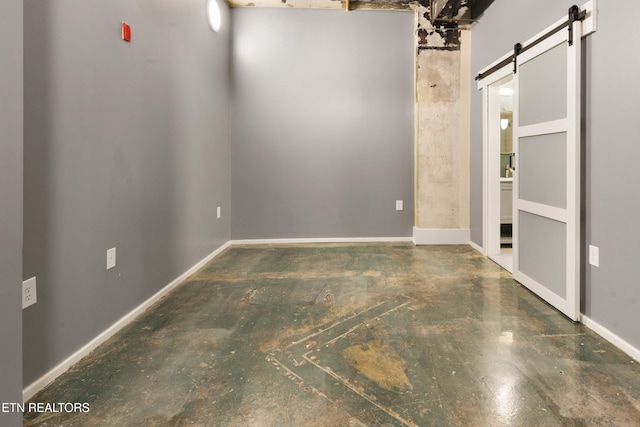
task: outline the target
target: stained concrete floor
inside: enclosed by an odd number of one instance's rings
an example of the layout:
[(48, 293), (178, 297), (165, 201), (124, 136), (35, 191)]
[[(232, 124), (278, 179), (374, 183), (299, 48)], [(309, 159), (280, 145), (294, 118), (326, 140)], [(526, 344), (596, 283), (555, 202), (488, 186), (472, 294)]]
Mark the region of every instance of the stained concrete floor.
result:
[(25, 426), (462, 426), (640, 426), (640, 365), (584, 326), (571, 322), (511, 279), (505, 271), (467, 246), (415, 247), (409, 243), (232, 247), (33, 398), (31, 402), (89, 402), (89, 413), (26, 413)]

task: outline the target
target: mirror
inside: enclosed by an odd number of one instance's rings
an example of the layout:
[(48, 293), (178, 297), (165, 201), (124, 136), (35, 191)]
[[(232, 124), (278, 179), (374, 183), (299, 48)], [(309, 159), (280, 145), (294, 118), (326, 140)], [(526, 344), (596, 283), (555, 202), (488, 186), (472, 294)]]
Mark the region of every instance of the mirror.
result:
[(500, 137), (501, 141), (500, 146), (500, 178), (511, 178), (513, 170), (513, 109), (513, 81), (510, 81), (500, 86)]

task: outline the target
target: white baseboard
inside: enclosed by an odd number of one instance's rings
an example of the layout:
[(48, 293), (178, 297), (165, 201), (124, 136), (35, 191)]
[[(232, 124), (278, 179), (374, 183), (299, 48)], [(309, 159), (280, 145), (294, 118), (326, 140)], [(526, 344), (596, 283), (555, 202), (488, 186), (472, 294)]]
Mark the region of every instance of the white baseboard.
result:
[(197, 271), (231, 245), (227, 242), (207, 256), (155, 294), (134, 309), (84, 346), (54, 368), (28, 386), (23, 391), (23, 402), (28, 401), (38, 392), (48, 385), (72, 366), (126, 326), (147, 309), (158, 301), (183, 282), (184, 280)]
[(581, 316), (581, 322), (587, 327), (592, 330), (627, 354), (635, 360), (640, 362), (640, 350), (603, 326), (583, 314)]
[(469, 244), (470, 240), (470, 229), (427, 229), (414, 227), (413, 232), (413, 239), (416, 245), (450, 245)]
[(471, 241), (468, 242), (468, 243), (472, 248), (481, 253), (481, 254), (486, 256), (486, 254), (483, 248), (477, 244)]
[(274, 239), (249, 239), (233, 240), (229, 242), (233, 245), (249, 245), (272, 244), (302, 244), (325, 243), (358, 243), (381, 242), (413, 242), (413, 237), (374, 237), (370, 238), (296, 238)]

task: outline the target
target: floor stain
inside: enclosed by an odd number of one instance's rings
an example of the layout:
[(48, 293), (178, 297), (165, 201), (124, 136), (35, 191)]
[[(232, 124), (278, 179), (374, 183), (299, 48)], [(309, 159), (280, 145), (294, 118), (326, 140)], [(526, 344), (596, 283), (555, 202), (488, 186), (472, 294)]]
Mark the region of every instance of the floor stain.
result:
[(245, 293), (240, 303), (240, 306), (245, 306), (249, 305), (253, 303), (253, 299), (257, 291), (257, 287), (253, 286), (252, 288)]
[(323, 303), (325, 306), (329, 306), (333, 305), (334, 296), (332, 291), (330, 290), (332, 289), (327, 289), (326, 291), (325, 289), (325, 294)]
[(369, 379), (373, 381), (381, 387), (387, 390), (394, 391), (404, 391), (413, 390), (413, 387), (406, 375), (404, 369), (406, 363), (402, 360), (398, 354), (391, 346), (375, 341), (371, 341), (365, 344), (351, 346), (343, 350), (342, 355), (348, 363)]

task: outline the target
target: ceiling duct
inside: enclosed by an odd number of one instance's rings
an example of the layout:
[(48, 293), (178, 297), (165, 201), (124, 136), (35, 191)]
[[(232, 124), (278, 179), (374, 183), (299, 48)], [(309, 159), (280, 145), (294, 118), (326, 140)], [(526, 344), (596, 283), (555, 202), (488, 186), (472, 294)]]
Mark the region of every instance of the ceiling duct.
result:
[(436, 20), (447, 4), (450, 0), (431, 0), (430, 8), (431, 14), (431, 20), (432, 22)]
[(453, 22), (458, 23), (468, 23), (476, 21), (479, 17), (489, 6), (495, 0), (430, 0), (429, 4), (430, 8), (430, 22), (437, 23)]

